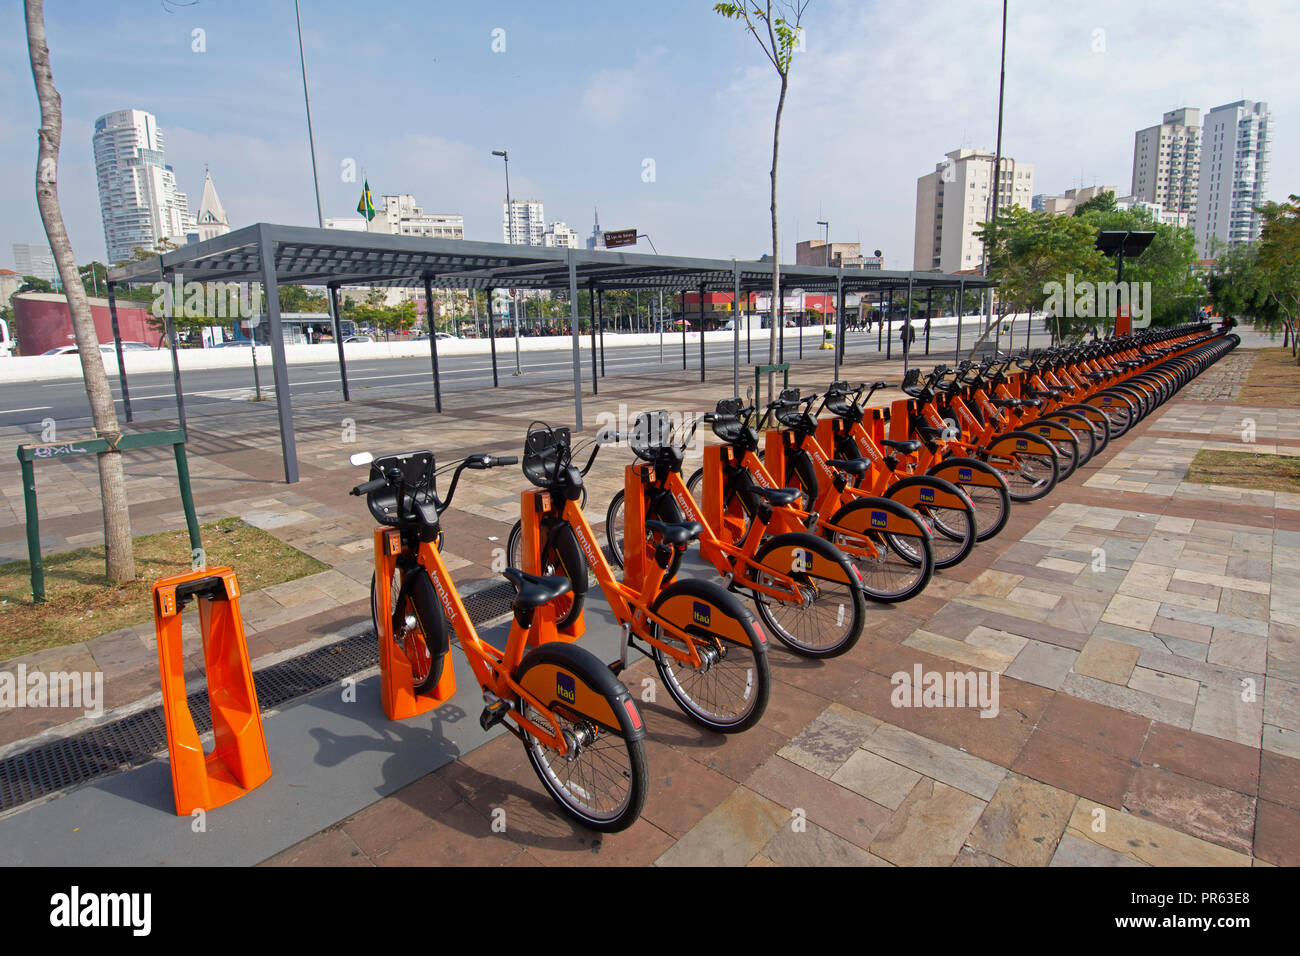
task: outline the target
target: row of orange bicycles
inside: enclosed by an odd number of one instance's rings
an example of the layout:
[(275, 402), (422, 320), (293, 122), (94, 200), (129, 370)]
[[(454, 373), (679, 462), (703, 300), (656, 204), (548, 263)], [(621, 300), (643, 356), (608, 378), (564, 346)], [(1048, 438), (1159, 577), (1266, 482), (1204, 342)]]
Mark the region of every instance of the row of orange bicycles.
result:
[[(936, 571), (955, 566), (1006, 526), (1013, 503), (1038, 500), (1237, 344), (1236, 335), (1190, 326), (908, 373), (900, 386), (906, 397), (877, 408), (869, 400), (889, 384), (834, 382), (820, 396), (787, 389), (763, 408), (733, 395), (699, 418), (652, 411), (637, 416), (627, 433), (577, 438), (566, 428), (535, 421), (527, 430), (522, 456), (521, 516), (508, 537), (506, 579), (516, 588), (506, 646), (496, 647), (478, 635), (441, 557), (442, 522), (463, 472), (519, 464), (521, 458), (475, 455), (438, 467), (429, 451), (352, 458), (371, 467), (369, 480), (353, 488), (382, 526), (396, 529), (392, 586), (372, 589), (377, 633), (390, 635), (410, 664), (415, 692), (429, 692), (446, 679), (453, 633), (474, 672), (485, 704), (479, 720), (485, 732), (500, 723), (519, 738), (544, 788), (573, 819), (594, 830), (618, 831), (637, 820), (648, 792), (644, 719), (620, 676), (634, 651), (649, 657), (674, 704), (703, 730), (737, 734), (759, 723), (771, 695), (768, 634), (803, 658), (829, 659), (851, 650), (866, 629), (869, 602), (900, 603), (921, 593)], [(605, 549), (585, 514), (585, 479), (603, 446), (627, 447), (635, 455), (605, 513)], [(593, 578), (619, 629), (619, 658), (607, 664), (582, 646)], [(684, 478), (684, 461), (702, 423), (719, 439), (703, 447), (703, 466)], [(445, 496), (438, 496), (437, 477), (453, 471)], [(689, 552), (700, 558), (681, 573)]]

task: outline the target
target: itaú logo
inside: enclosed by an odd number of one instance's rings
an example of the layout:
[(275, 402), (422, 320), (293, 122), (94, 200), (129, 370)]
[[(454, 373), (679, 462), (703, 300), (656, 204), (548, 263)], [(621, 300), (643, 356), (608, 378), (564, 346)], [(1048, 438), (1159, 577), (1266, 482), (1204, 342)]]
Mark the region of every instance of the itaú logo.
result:
[(576, 704), (576, 681), (573, 675), (562, 672), (557, 672), (557, 685), (556, 690), (558, 698), (572, 704)]
[(924, 503), (934, 503), (935, 499), (935, 492), (933, 488), (927, 487), (922, 487), (919, 492), (920, 501)]
[(887, 525), (887, 514), (883, 511), (871, 511), (871, 527), (879, 529), (885, 529)]
[(707, 627), (711, 626), (711, 615), (712, 609), (708, 604), (697, 601), (693, 602), (692, 619), (693, 623), (703, 627)]
[(1016, 439), (1016, 447), (1017, 451), (1024, 451), (1028, 449), (1027, 441), (1023, 439)]

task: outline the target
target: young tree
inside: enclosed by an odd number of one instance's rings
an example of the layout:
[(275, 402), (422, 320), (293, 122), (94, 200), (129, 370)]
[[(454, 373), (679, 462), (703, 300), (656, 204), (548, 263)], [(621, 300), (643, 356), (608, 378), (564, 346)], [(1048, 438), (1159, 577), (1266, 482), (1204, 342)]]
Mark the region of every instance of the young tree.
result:
[[(61, 100), (53, 81), (43, 17), (43, 0), (25, 0), (25, 19), (30, 62), (40, 108), (36, 178), (36, 196), (41, 217), (62, 282), (72, 321), (96, 435), (114, 446), (120, 434), (114, 402), (100, 353), (93, 317), (62, 216), (57, 191), (57, 174), (62, 125)], [(114, 450), (98, 454), (106, 554), (106, 573), (111, 580), (121, 583), (134, 580), (135, 572), (129, 516), (121, 453)]]
[(1297, 320), (1300, 316), (1300, 195), (1291, 194), (1287, 203), (1268, 202), (1259, 209), (1264, 221), (1261, 233), (1258, 261), (1269, 296), (1280, 311), (1283, 324), (1290, 335), (1292, 355), (1297, 356)]
[[(775, 11), (773, 0), (767, 0), (763, 6), (755, 0), (742, 0), (738, 3), (715, 3), (714, 11), (728, 19), (742, 21), (775, 69), (780, 80), (779, 94), (775, 116), (770, 177), (770, 205), (773, 271), (769, 347), (769, 364), (775, 364), (778, 329), (776, 323), (780, 298), (778, 212), (777, 207), (777, 178), (781, 120), (788, 89), (789, 76), (794, 51), (800, 39), (802, 17), (810, 0), (778, 0)], [(769, 402), (773, 396), (775, 374), (769, 372), (767, 385)]]

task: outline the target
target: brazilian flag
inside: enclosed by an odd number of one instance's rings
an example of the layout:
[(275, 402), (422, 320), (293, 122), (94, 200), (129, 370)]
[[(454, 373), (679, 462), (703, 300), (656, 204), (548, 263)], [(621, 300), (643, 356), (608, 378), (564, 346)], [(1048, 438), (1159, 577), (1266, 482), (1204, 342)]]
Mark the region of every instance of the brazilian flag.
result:
[(364, 184), (363, 192), (357, 208), (357, 211), (363, 215), (367, 221), (371, 221), (376, 217), (376, 212), (367, 178)]

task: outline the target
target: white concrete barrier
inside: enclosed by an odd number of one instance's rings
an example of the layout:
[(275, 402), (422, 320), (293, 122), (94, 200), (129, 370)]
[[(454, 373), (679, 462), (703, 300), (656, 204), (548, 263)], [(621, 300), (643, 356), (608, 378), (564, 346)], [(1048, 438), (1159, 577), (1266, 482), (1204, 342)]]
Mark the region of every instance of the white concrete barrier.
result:
[[(81, 378), (80, 356), (78, 354), (0, 358), (0, 383)], [(180, 349), (179, 362), (182, 372), (190, 370), (251, 367), (250, 347)], [(345, 357), (354, 361), (429, 356), (429, 342), (408, 340), (345, 343)], [(128, 375), (172, 371), (171, 355), (168, 349), (130, 350), (123, 352)], [(337, 362), (337, 346), (332, 343), (312, 345), (286, 345), (286, 361), (291, 365)], [(491, 349), (487, 338), (439, 339), (439, 356), (488, 355)], [(661, 337), (658, 333), (605, 333), (605, 348), (658, 345)], [(571, 349), (571, 335), (520, 338), (520, 352)], [(513, 338), (497, 338), (498, 362), (508, 359), (515, 349)], [(810, 326), (803, 329), (806, 344), (821, 341), (822, 333), (834, 326)], [(722, 330), (704, 333), (707, 343), (732, 342), (734, 332)], [(663, 333), (664, 348), (681, 347), (681, 331)], [(118, 375), (116, 352), (101, 355), (108, 374)], [(271, 366), (271, 346), (257, 346), (258, 365)], [(931, 319), (932, 329), (955, 326), (956, 317), (947, 316)], [(964, 318), (966, 329), (974, 333), (977, 322), (982, 328), (982, 316), (970, 315)], [(750, 342), (766, 342), (770, 331), (755, 329), (749, 335)], [(799, 328), (786, 328), (786, 343), (799, 340)], [(698, 348), (700, 333), (687, 331), (687, 343)], [(589, 332), (579, 338), (584, 353), (591, 347)], [(923, 338), (923, 328), (917, 323), (917, 337)], [(741, 344), (746, 342), (746, 331), (741, 329)], [(1023, 322), (1017, 321), (1018, 330), (1023, 330)], [(895, 320), (894, 336), (900, 325)]]

